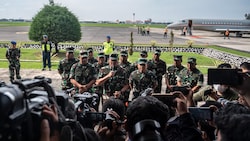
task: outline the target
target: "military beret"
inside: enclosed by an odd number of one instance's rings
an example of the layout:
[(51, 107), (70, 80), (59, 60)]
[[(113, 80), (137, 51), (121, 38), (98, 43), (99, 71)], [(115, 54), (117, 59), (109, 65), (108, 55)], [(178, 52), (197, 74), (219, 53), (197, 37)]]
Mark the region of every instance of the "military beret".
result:
[(182, 60), (182, 55), (174, 55), (173, 58), (174, 56), (174, 60), (179, 61), (177, 60)]
[(196, 58), (191, 57), (187, 59), (189, 60), (187, 62), (189, 63), (196, 64)]
[(122, 56), (128, 56), (128, 55), (127, 51), (121, 51), (120, 54)]
[(159, 55), (161, 54), (161, 50), (157, 49), (156, 49), (154, 53), (154, 54)]
[(85, 50), (81, 50), (79, 54), (80, 57), (88, 57), (88, 52)]
[(118, 59), (118, 54), (112, 53), (113, 54), (109, 54), (111, 55), (109, 56), (112, 61), (117, 61)]
[(11, 44), (16, 45), (16, 41), (11, 41)]
[(104, 52), (99, 52), (98, 55), (98, 57), (105, 57), (105, 56)]
[(147, 63), (147, 59), (145, 58), (139, 58), (138, 60), (138, 64), (146, 64)]
[(75, 52), (74, 51), (74, 47), (68, 47), (67, 49), (66, 47), (66, 52), (71, 53)]
[(140, 55), (146, 56), (147, 55), (147, 51), (141, 51)]

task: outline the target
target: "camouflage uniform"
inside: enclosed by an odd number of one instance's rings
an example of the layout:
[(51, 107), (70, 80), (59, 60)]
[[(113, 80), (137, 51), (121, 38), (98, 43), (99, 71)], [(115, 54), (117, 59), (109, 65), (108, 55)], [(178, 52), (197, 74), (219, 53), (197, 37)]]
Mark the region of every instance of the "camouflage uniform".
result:
[(88, 55), (89, 55), (88, 58), (88, 63), (93, 64), (99, 61), (93, 57), (93, 47), (92, 49), (91, 47), (87, 49)]
[[(76, 80), (79, 83), (83, 85), (85, 85), (89, 83), (91, 81), (96, 79), (97, 75), (97, 74), (94, 68), (91, 64), (88, 63), (83, 65), (84, 64), (80, 64), (80, 62), (73, 64), (70, 71), (70, 77), (68, 78), (72, 79), (72, 78)], [(76, 86), (76, 91), (79, 92), (79, 90)], [(87, 91), (92, 92), (92, 90), (90, 89)]]
[[(142, 92), (146, 89), (148, 88), (152, 88), (154, 89), (157, 84), (157, 82), (155, 74), (151, 71), (146, 69), (144, 73), (143, 73), (138, 70), (133, 71), (130, 75), (129, 79), (129, 83), (133, 90), (134, 99), (135, 98), (137, 98), (140, 94)], [(140, 58), (138, 62), (140, 64), (145, 64), (147, 63), (147, 59), (143, 58)]]
[[(166, 76), (165, 76), (167, 80), (169, 85), (177, 85), (177, 76), (179, 75), (180, 71), (188, 69), (186, 68), (185, 67), (181, 65), (182, 59), (182, 55), (174, 55), (173, 58), (174, 56), (174, 61), (177, 61), (175, 62), (179, 61), (180, 65), (178, 68), (176, 65), (173, 65), (168, 67), (166, 72)], [(167, 86), (166, 91), (166, 93), (169, 93), (171, 91)]]
[[(122, 68), (126, 71), (128, 78), (130, 74), (132, 72), (132, 68), (131, 63), (127, 61), (128, 62), (123, 62), (120, 60), (119, 64), (121, 68)], [(127, 89), (124, 93), (124, 97), (123, 101), (125, 102), (129, 101), (129, 99), (130, 89)], [(127, 59), (128, 55), (127, 51), (121, 51), (120, 53), (121, 57), (126, 57), (126, 61)]]
[(104, 84), (104, 90), (103, 94), (107, 94), (109, 96), (113, 96), (114, 92), (117, 91), (121, 91), (121, 90), (124, 86), (128, 84), (128, 76), (125, 70), (119, 66), (117, 66), (113, 68), (112, 68), (109, 66), (104, 66), (106, 67), (102, 67), (99, 73), (98, 78), (101, 78), (105, 76), (111, 71), (116, 71), (115, 76), (114, 76), (106, 81)]
[[(155, 74), (156, 72), (156, 68), (157, 68), (156, 64), (155, 64), (151, 61), (147, 61), (147, 69), (151, 71)], [(132, 71), (137, 70), (137, 68), (138, 60), (133, 64), (132, 65), (131, 69)], [(147, 52), (145, 51), (141, 51), (140, 55), (142, 59), (143, 58), (147, 58)]]
[[(151, 62), (155, 65), (152, 66), (155, 67), (154, 71), (155, 69), (156, 79), (158, 84), (154, 91), (156, 93), (161, 93), (162, 83), (162, 76), (165, 74), (166, 70), (166, 64), (163, 60), (159, 59), (158, 61), (154, 60), (150, 60), (149, 62)], [(160, 50), (156, 50), (154, 54), (156, 55), (160, 55), (161, 51)]]
[[(8, 59), (9, 63), (9, 67), (10, 81), (13, 82), (15, 74), (14, 72), (16, 72), (16, 79), (21, 79), (20, 72), (20, 62), (19, 57), (20, 59), (20, 53), (21, 53), (19, 48), (9, 48), (6, 52), (6, 58)], [(17, 42), (13, 41), (11, 43), (13, 46), (17, 44), (15, 43)]]
[(65, 58), (59, 62), (58, 70), (61, 75), (62, 79), (61, 86), (63, 91), (64, 90), (74, 87), (73, 86), (72, 84), (71, 84), (69, 79), (71, 67), (72, 65), (78, 62), (78, 60), (74, 58), (70, 59)]
[(88, 63), (93, 64), (98, 62), (97, 59), (93, 58), (89, 58), (91, 59), (88, 59)]
[[(177, 78), (177, 81), (181, 81), (182, 85), (185, 86), (190, 86), (192, 88), (196, 86), (202, 86), (204, 81), (204, 77), (202, 73), (195, 67), (188, 69), (184, 69), (181, 71), (180, 72)], [(193, 57), (187, 59), (189, 60), (186, 62), (190, 63), (188, 64), (191, 65), (195, 66), (196, 64), (196, 58), (191, 58)]]
[[(103, 63), (105, 64), (100, 64), (97, 62), (93, 64), (93, 66), (95, 70), (97, 73), (98, 75), (102, 67), (107, 66), (108, 66), (108, 63), (106, 62)], [(98, 94), (99, 94), (100, 97), (102, 93), (103, 95), (103, 86), (97, 86), (95, 87), (94, 88), (94, 92)]]

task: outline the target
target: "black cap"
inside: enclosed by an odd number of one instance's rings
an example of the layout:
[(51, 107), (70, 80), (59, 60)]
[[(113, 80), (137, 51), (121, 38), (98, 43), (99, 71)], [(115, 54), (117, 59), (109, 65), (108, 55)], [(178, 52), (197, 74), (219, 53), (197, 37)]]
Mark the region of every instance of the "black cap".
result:
[(138, 60), (138, 64), (146, 64), (147, 63), (147, 59), (145, 58), (139, 58)]
[(89, 47), (91, 48), (87, 48), (88, 53), (89, 52), (93, 52), (93, 48)]
[(120, 54), (122, 56), (128, 56), (128, 55), (127, 51), (121, 51)]
[(66, 52), (71, 53), (75, 52), (74, 51), (74, 47), (68, 47), (67, 49), (66, 47)]
[(143, 56), (147, 56), (147, 51), (141, 51), (140, 55)]
[(154, 53), (156, 55), (160, 55), (161, 54), (161, 50), (157, 49), (156, 49)]
[(182, 55), (174, 55), (174, 60), (177, 61), (182, 60)]
[(187, 60), (188, 63), (196, 64), (196, 58), (192, 57), (188, 58), (188, 62)]
[(98, 55), (99, 58), (104, 57), (105, 57), (105, 56), (104, 52), (99, 52)]
[(80, 57), (88, 57), (88, 52), (85, 50), (81, 50), (79, 54)]
[(109, 56), (112, 61), (117, 61), (118, 59), (118, 54), (114, 53), (111, 53), (113, 54), (109, 54), (111, 55)]

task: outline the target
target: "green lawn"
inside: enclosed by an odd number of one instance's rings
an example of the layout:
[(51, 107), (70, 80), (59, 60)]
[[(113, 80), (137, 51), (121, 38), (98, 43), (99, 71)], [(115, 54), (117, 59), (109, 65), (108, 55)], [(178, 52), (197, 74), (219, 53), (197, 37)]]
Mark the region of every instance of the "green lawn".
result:
[[(137, 25), (135, 24), (125, 24), (109, 23), (80, 23), (81, 26), (88, 26), (103, 27), (133, 27)], [(30, 26), (31, 24), (31, 22), (0, 22), (0, 27), (18, 26)], [(165, 28), (166, 25), (164, 24), (151, 24), (149, 25), (151, 28)], [(147, 24), (139, 24), (139, 26), (148, 26)]]
[[(197, 67), (201, 69), (201, 70), (205, 75), (207, 72), (207, 68), (210, 67), (215, 67), (221, 62), (217, 60), (206, 57), (205, 56), (193, 53), (177, 53), (167, 52), (163, 52), (161, 55), (161, 59), (163, 59), (167, 64), (169, 67), (173, 62), (173, 55), (177, 54), (182, 55), (183, 55), (183, 65), (186, 66), (187, 58), (189, 57), (193, 57), (197, 58)], [(30, 69), (41, 69), (42, 67), (42, 61), (41, 50), (37, 49), (21, 49), (21, 68)], [(65, 51), (61, 50), (57, 57), (53, 57), (51, 58), (52, 62), (52, 69), (57, 69), (58, 63), (59, 61), (65, 57)], [(6, 49), (4, 48), (0, 48), (0, 52), (5, 52), (0, 54), (0, 68), (6, 68), (8, 67), (8, 63), (6, 59), (5, 61), (5, 55)], [(131, 56), (129, 56), (129, 61), (133, 63), (134, 62), (138, 59), (140, 53), (138, 52), (133, 52), (135, 53)], [(151, 52), (149, 53), (148, 54), (148, 59), (151, 59), (153, 54)], [(80, 51), (76, 51), (75, 54), (76, 58), (78, 56), (78, 52)], [(95, 51), (94, 56), (97, 56), (97, 54)]]

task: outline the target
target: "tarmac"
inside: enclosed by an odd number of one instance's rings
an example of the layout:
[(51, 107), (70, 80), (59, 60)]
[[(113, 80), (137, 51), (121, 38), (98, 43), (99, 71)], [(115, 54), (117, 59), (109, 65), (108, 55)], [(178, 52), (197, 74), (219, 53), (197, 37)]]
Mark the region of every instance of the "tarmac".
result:
[[(139, 34), (136, 27), (127, 28), (115, 27), (114, 28), (108, 27), (82, 27), (82, 37), (80, 42), (99, 43), (105, 41), (107, 35), (110, 35), (112, 39), (116, 43), (130, 43), (130, 33), (133, 32), (133, 37), (134, 43), (149, 44), (153, 41), (157, 44), (169, 44), (169, 34), (167, 38), (164, 38), (163, 35), (164, 29), (155, 28), (151, 28), (150, 35), (148, 36), (143, 36)], [(180, 31), (174, 29), (174, 44), (187, 44), (187, 41), (190, 40), (194, 41), (194, 44), (205, 45), (203, 46), (210, 45), (218, 45), (225, 48), (230, 48), (247, 52), (250, 52), (250, 36), (248, 35), (243, 38), (239, 38), (231, 36), (230, 39), (224, 39), (223, 35), (219, 33), (213, 32), (200, 31), (194, 30), (193, 32), (193, 36), (182, 36)], [(0, 27), (0, 41), (9, 41), (13, 40), (20, 41), (30, 41), (28, 35), (29, 27)], [(60, 86), (61, 78), (57, 71), (58, 70), (47, 71), (43, 71), (35, 69), (21, 69), (21, 74), (22, 78), (33, 78), (38, 75), (47, 77), (52, 79), (52, 85), (56, 90), (60, 90)], [(9, 74), (8, 69), (2, 69), (0, 63), (0, 80), (9, 83)], [(164, 93), (165, 89), (165, 85), (163, 85), (162, 92)], [(163, 84), (165, 83), (163, 78)]]

